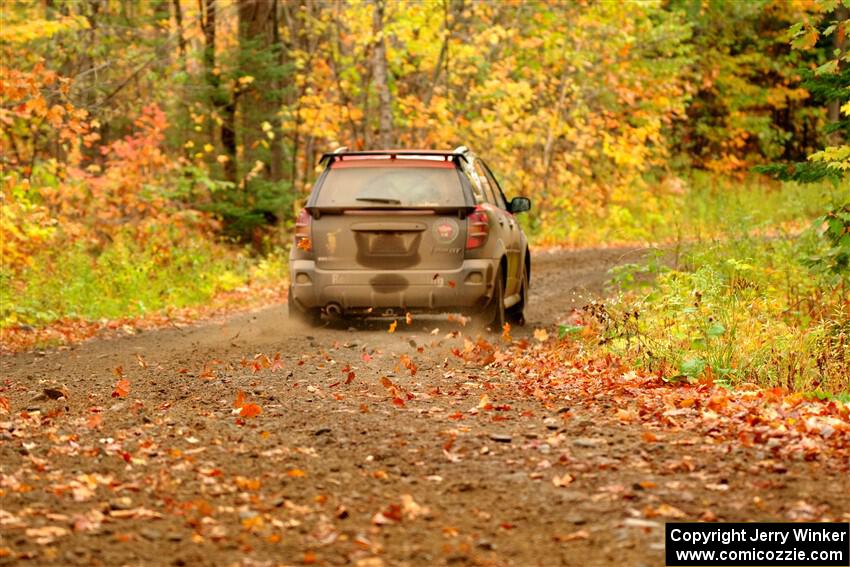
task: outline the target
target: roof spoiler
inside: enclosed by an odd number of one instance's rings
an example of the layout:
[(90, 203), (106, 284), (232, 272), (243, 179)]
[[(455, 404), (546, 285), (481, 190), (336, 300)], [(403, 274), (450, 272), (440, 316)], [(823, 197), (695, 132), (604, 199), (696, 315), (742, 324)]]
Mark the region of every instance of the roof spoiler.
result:
[(452, 158), (459, 158), (468, 161), (467, 154), (469, 150), (464, 146), (460, 146), (453, 151), (431, 150), (403, 150), (349, 151), (347, 147), (341, 147), (329, 153), (324, 153), (320, 159), (319, 164), (328, 166), (335, 161), (342, 161), (345, 157), (366, 156), (386, 156), (391, 160), (395, 159), (399, 156), (441, 156), (447, 159)]

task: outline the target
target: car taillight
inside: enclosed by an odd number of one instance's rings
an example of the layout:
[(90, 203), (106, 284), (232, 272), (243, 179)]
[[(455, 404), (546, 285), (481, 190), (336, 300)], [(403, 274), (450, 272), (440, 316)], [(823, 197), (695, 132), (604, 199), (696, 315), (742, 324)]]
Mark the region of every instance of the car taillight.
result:
[(467, 234), (466, 249), (469, 250), (478, 248), (482, 246), (486, 243), (489, 233), (489, 219), (485, 210), (478, 208), (467, 216)]
[(312, 217), (306, 209), (302, 209), (297, 216), (295, 226), (295, 243), (296, 247), (309, 253), (312, 249), (311, 234), (311, 225)]

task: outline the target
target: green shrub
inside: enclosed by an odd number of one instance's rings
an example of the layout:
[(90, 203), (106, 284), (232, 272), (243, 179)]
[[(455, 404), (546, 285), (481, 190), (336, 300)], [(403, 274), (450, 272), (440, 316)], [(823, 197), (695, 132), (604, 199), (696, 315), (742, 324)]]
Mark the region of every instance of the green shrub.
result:
[[(660, 263), (621, 267), (613, 277), (624, 291), (606, 309), (601, 328), (605, 348), (653, 371), (659, 371), (673, 381), (707, 379), (732, 386), (751, 381), (767, 387), (780, 386), (799, 391), (821, 391), (835, 394), (850, 393), (850, 302), (845, 289), (811, 268), (811, 260), (831, 248), (819, 225), (797, 237), (767, 239), (749, 237), (692, 246), (679, 269), (666, 268)], [(638, 287), (647, 272), (656, 275), (648, 291)]]

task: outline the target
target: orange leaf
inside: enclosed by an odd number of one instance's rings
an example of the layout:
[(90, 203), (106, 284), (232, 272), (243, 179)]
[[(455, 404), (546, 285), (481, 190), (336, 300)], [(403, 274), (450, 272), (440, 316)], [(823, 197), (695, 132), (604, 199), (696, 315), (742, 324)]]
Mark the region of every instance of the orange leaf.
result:
[(98, 413), (90, 415), (87, 420), (86, 426), (90, 429), (94, 429), (100, 426), (102, 419), (102, 414)]
[(505, 323), (502, 329), (502, 338), (506, 341), (511, 341), (511, 337), (510, 333), (511, 327), (509, 323)]
[(300, 478), (305, 477), (307, 473), (304, 471), (300, 469), (292, 469), (287, 472), (287, 475), (292, 478)]
[(642, 440), (645, 442), (650, 443), (658, 441), (658, 437), (653, 433), (650, 431), (644, 431), (642, 435)]
[(234, 408), (239, 408), (243, 407), (245, 398), (245, 396), (244, 392), (240, 390), (237, 394), (236, 398), (233, 405)]
[(239, 415), (242, 417), (246, 417), (248, 418), (257, 416), (262, 413), (262, 409), (256, 404), (249, 403), (243, 405)]
[(394, 333), (397, 327), (398, 322), (396, 321), (398, 320), (394, 320), (390, 325), (387, 332), (390, 333)]
[(115, 388), (112, 394), (112, 397), (125, 397), (129, 394), (130, 388), (130, 384), (128, 380), (122, 378), (115, 384)]
[(586, 530), (582, 529), (572, 533), (564, 535), (558, 535), (554, 536), (554, 539), (559, 542), (568, 542), (578, 540), (585, 540), (590, 539), (590, 533)]

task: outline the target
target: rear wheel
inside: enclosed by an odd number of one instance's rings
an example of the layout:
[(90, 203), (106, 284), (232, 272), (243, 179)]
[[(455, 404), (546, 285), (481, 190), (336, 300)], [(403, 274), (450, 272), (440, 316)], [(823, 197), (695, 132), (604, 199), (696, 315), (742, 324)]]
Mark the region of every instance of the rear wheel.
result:
[(292, 289), (290, 288), (287, 300), (288, 308), (288, 313), (289, 319), (313, 327), (317, 326), (321, 324), (321, 309), (317, 308), (307, 309), (306, 310), (299, 307), (293, 299)]
[(520, 326), (524, 326), (526, 322), (524, 314), (524, 309), (528, 303), (529, 283), (528, 273), (527, 269), (523, 269), (520, 292), (520, 301), (506, 310), (507, 321), (514, 325)]
[(506, 321), (506, 312), (504, 304), (504, 280), (501, 266), (497, 271), (495, 277), (493, 294), (490, 301), (481, 314), (481, 322), (493, 332), (501, 332)]

